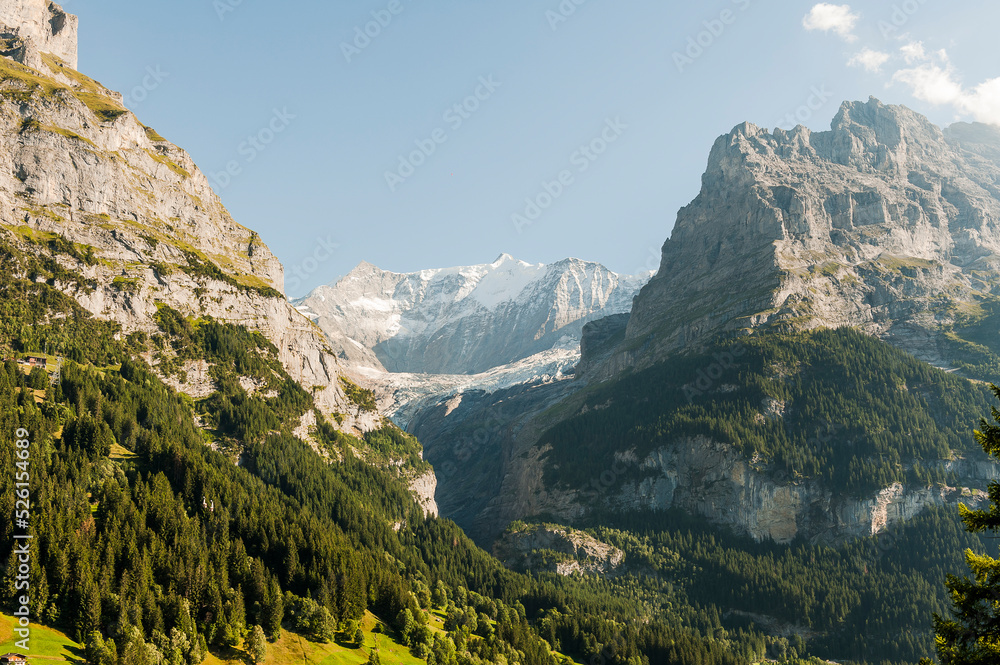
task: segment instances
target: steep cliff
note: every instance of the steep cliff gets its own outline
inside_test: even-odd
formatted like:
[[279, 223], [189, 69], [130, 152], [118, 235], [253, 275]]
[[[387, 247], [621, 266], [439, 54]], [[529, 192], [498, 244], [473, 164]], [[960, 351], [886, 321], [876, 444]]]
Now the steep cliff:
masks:
[[[257, 234], [234, 221], [188, 154], [142, 123], [121, 104], [121, 96], [75, 70], [75, 20], [50, 3], [5, 1], [0, 19], [19, 38], [41, 48], [35, 68], [8, 57], [0, 57], [0, 223], [6, 238], [25, 251], [51, 255], [66, 274], [55, 285], [98, 318], [120, 323], [122, 337], [138, 333], [150, 336], [161, 332], [156, 313], [167, 307], [195, 320], [210, 319], [260, 332], [275, 348], [283, 370], [307, 391], [323, 419], [355, 436], [383, 426], [383, 417], [373, 409], [360, 409], [339, 378], [345, 372], [321, 331], [283, 298], [283, 268]], [[203, 399], [215, 389], [207, 363], [187, 360], [181, 368], [160, 371], [178, 390]], [[317, 425], [314, 411], [308, 411], [296, 431], [307, 440]], [[170, 349], [145, 356], [156, 368], [171, 360]], [[413, 482], [427, 494], [433, 483], [416, 477]], [[254, 386], [242, 380], [251, 395]]]
[[742, 124], [714, 144], [699, 196], [679, 213], [672, 235], [663, 248], [661, 269], [637, 298], [623, 346], [599, 374], [606, 378], [627, 367], [645, 367], [676, 351], [703, 344], [716, 335], [734, 335], [772, 325], [802, 329], [848, 325], [889, 340], [933, 363], [945, 362], [940, 332], [983, 299], [996, 296], [1000, 245], [1000, 134], [984, 125], [959, 125], [946, 133], [907, 108], [871, 101], [844, 103], [828, 132], [813, 133], [803, 127], [771, 133], [751, 124]]
[[48, 0], [5, 0], [0, 6], [0, 55], [14, 58], [19, 62], [38, 69], [42, 66], [41, 53], [55, 55], [73, 69], [77, 69], [77, 46], [78, 18], [65, 12], [59, 5]]

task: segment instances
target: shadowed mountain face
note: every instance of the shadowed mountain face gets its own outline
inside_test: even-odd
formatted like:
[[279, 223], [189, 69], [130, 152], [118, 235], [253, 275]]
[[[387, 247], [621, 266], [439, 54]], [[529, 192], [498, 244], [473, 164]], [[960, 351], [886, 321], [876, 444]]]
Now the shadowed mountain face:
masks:
[[[928, 495], [925, 477], [897, 475], [919, 463], [954, 476], [947, 486], [982, 489], [997, 470], [968, 445], [964, 428], [986, 407], [978, 386], [914, 362], [884, 341], [931, 363], [986, 380], [1000, 377], [1000, 129], [962, 123], [943, 131], [908, 109], [872, 101], [845, 103], [828, 132], [764, 130], [745, 123], [715, 142], [699, 196], [680, 212], [671, 238], [665, 243], [660, 271], [637, 295], [631, 314], [589, 323], [577, 380], [443, 400], [410, 420], [438, 470], [461, 469], [441, 481], [450, 490], [443, 508], [486, 543], [512, 520], [546, 515], [569, 523], [586, 515], [679, 507], [758, 539], [784, 542], [797, 537], [836, 541], [879, 532], [934, 505], [954, 503], [957, 495]], [[935, 451], [912, 454], [889, 443], [883, 456], [899, 455], [902, 466], [889, 469], [872, 450], [886, 431], [910, 441], [912, 423], [872, 427], [851, 415], [845, 399], [864, 401], [852, 381], [862, 367], [873, 372], [872, 386], [906, 373], [913, 379], [891, 379], [917, 403], [904, 408], [941, 424], [942, 443]], [[855, 327], [869, 336], [841, 331], [817, 338], [772, 334], [837, 327]], [[589, 484], [617, 465], [624, 469], [595, 494]], [[740, 448], [766, 427], [775, 428], [755, 450]], [[890, 392], [882, 412], [903, 409], [900, 395]], [[777, 441], [788, 439], [788, 464], [782, 468]], [[805, 472], [802, 460], [821, 454], [813, 468]], [[759, 333], [739, 345], [729, 340], [749, 333]], [[814, 409], [809, 400], [826, 390]], [[820, 441], [816, 430], [833, 427]], [[837, 470], [827, 478], [814, 469]], [[805, 357], [821, 351], [822, 361]]]
[[606, 378], [626, 367], [645, 367], [681, 349], [699, 346], [712, 337], [776, 323], [801, 329], [850, 325], [886, 339], [935, 364], [945, 360], [937, 333], [964, 311], [997, 294], [1000, 245], [1000, 129], [983, 125], [959, 124], [944, 132], [907, 108], [871, 101], [844, 103], [828, 132], [814, 133], [803, 127], [772, 132], [743, 123], [714, 144], [698, 198], [680, 211], [673, 233], [663, 248], [661, 269], [637, 298], [623, 347], [600, 372]]
[[436, 374], [477, 374], [556, 348], [578, 348], [584, 324], [592, 320], [628, 311], [635, 295], [645, 278], [620, 276], [598, 264], [570, 258], [551, 265], [531, 265], [504, 254], [491, 264], [403, 274], [387, 272], [364, 262], [334, 285], [320, 287], [296, 304], [302, 312], [312, 317], [332, 339], [346, 338], [355, 342], [343, 350], [343, 355], [361, 365], [396, 372]]

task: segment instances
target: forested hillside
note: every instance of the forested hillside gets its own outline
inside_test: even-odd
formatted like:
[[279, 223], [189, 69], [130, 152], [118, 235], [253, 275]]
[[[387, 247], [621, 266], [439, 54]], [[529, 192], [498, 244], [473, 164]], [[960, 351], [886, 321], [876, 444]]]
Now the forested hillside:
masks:
[[712, 346], [703, 352], [679, 355], [649, 369], [597, 387], [585, 396], [578, 415], [564, 420], [542, 436], [542, 445], [552, 445], [548, 473], [552, 483], [578, 487], [614, 464], [616, 452], [631, 451], [640, 460], [659, 447], [683, 437], [702, 436], [731, 445], [760, 469], [791, 479], [815, 479], [838, 492], [862, 495], [895, 483], [926, 485], [957, 480], [942, 464], [957, 455], [986, 459], [970, 434], [976, 422], [989, 411], [991, 396], [987, 387], [934, 368], [881, 341], [847, 328], [789, 335], [763, 334]]
[[[0, 343], [9, 357], [0, 371], [0, 408], [6, 425], [0, 436], [0, 474], [15, 474], [14, 434], [20, 427], [28, 432], [35, 559], [31, 577], [31, 616], [87, 644], [94, 663], [199, 663], [212, 648], [235, 644], [258, 624], [271, 639], [290, 629], [316, 640], [352, 639], [366, 609], [400, 631], [417, 655], [435, 663], [557, 663], [554, 645], [581, 660], [600, 656], [612, 663], [676, 662], [734, 664], [762, 656], [775, 641], [753, 629], [725, 630], [720, 615], [699, 611], [693, 601], [672, 610], [658, 602], [641, 603], [609, 586], [568, 579], [537, 579], [508, 571], [446, 520], [428, 519], [396, 475], [355, 455], [367, 445], [324, 425], [313, 432], [325, 457], [290, 433], [298, 413], [311, 407], [309, 395], [290, 383], [270, 358], [269, 346], [241, 327], [205, 320], [194, 325], [161, 308], [162, 336], [121, 338], [118, 324], [98, 321], [53, 287], [55, 280], [84, 279], [60, 269], [49, 246], [26, 253], [3, 241], [0, 291], [3, 319]], [[141, 357], [182, 339], [179, 349], [212, 358], [218, 389], [198, 403], [168, 388]], [[67, 357], [56, 385], [42, 369], [27, 373], [13, 359], [48, 345]], [[14, 610], [16, 561], [11, 550], [13, 523], [2, 522], [0, 555], [5, 564], [3, 605]], [[447, 636], [419, 627], [431, 602], [447, 610]], [[235, 375], [257, 375], [274, 389], [262, 397], [246, 394]], [[387, 430], [370, 436], [370, 446], [413, 446], [413, 440]], [[15, 498], [13, 485], [4, 484], [0, 510], [12, 514]], [[554, 616], [560, 636], [550, 634]]]

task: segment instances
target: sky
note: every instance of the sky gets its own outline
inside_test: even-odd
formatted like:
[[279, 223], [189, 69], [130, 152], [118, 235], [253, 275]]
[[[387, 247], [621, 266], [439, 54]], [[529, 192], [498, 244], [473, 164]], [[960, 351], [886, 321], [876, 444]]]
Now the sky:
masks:
[[294, 298], [344, 275], [362, 260], [396, 272], [492, 262], [502, 252], [535, 264], [576, 256], [630, 274], [658, 268], [660, 247], [670, 234], [678, 210], [695, 198], [713, 141], [745, 120], [770, 129], [802, 124], [816, 131], [828, 129], [842, 101], [877, 97], [886, 103], [905, 104], [943, 127], [958, 120], [1000, 123], [1000, 54], [995, 35], [1000, 6], [995, 0], [822, 3], [773, 0], [720, 0], [696, 3], [594, 0], [366, 0], [317, 2], [260, 0], [175, 0], [160, 2], [66, 0], [63, 7], [80, 17], [80, 70], [122, 94], [141, 121], [190, 153], [238, 222], [257, 231], [286, 268], [286, 292]]

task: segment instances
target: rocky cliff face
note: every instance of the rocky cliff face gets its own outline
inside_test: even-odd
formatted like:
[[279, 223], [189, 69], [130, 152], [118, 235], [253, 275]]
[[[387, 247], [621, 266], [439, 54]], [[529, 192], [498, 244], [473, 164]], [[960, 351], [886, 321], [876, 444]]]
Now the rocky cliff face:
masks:
[[[984, 459], [938, 462], [959, 480], [957, 488], [891, 485], [867, 496], [854, 496], [806, 479], [789, 480], [716, 441], [702, 437], [668, 442], [641, 460], [619, 450], [620, 467], [595, 480], [596, 486], [575, 490], [554, 489], [543, 473], [547, 451], [537, 444], [545, 429], [579, 411], [579, 387], [649, 366], [683, 349], [698, 348], [718, 336], [734, 336], [760, 330], [852, 326], [888, 341], [933, 364], [949, 367], [949, 351], [943, 340], [953, 322], [977, 311], [980, 302], [998, 296], [1000, 253], [1000, 130], [983, 125], [955, 125], [944, 132], [910, 110], [873, 101], [843, 104], [830, 132], [812, 133], [804, 128], [772, 133], [745, 123], [716, 141], [698, 198], [680, 212], [673, 236], [664, 244], [661, 269], [636, 298], [632, 313], [590, 322], [583, 332], [582, 380], [549, 385], [529, 384], [490, 395], [481, 394], [428, 407], [411, 421], [439, 469], [450, 463], [458, 468], [442, 509], [482, 542], [491, 542], [510, 521], [542, 515], [572, 523], [596, 507], [627, 512], [679, 508], [760, 540], [789, 542], [797, 537], [832, 543], [879, 533], [933, 506], [980, 502], [987, 484], [998, 477], [996, 464]], [[471, 500], [473, 485], [488, 496]]]
[[517, 570], [541, 572], [545, 571], [567, 576], [576, 573], [605, 575], [612, 573], [625, 562], [625, 553], [619, 549], [600, 541], [584, 532], [562, 526], [545, 524], [516, 526], [507, 530], [495, 544], [493, 550], [494, 555], [510, 568]]
[[[745, 459], [730, 447], [702, 436], [675, 442], [653, 452], [639, 463], [639, 469], [650, 474], [640, 481], [630, 482], [607, 498], [607, 503], [625, 511], [679, 508], [732, 528], [759, 541], [770, 540], [780, 543], [789, 543], [799, 536], [816, 542], [837, 544], [853, 538], [877, 535], [916, 516], [929, 506], [957, 506], [960, 502], [974, 508], [988, 503], [986, 489], [989, 483], [1000, 478], [1000, 467], [986, 460], [944, 462], [945, 470], [962, 478], [965, 487], [908, 487], [898, 483], [862, 498], [846, 496], [810, 480], [793, 481]], [[632, 460], [622, 459], [621, 465], [628, 465]]]
[[[277, 347], [280, 361], [289, 374], [313, 395], [316, 407], [326, 416], [337, 414], [343, 430], [359, 433], [381, 426], [384, 418], [376, 412], [354, 408], [339, 379], [344, 372], [330, 343], [313, 323], [296, 311], [283, 296], [283, 267], [255, 232], [236, 224], [188, 154], [143, 124], [121, 104], [121, 96], [73, 70], [76, 20], [49, 3], [22, 1], [0, 3], [0, 18], [13, 33], [41, 44], [48, 29], [53, 32], [40, 53], [37, 69], [0, 56], [0, 226], [8, 240], [33, 251], [51, 251], [61, 267], [80, 278], [55, 285], [99, 318], [119, 322], [123, 334], [159, 331], [153, 317], [163, 304], [194, 317], [208, 316], [260, 332]], [[192, 367], [178, 389], [200, 398], [213, 390], [206, 366]], [[316, 419], [310, 410], [296, 432], [307, 439]], [[433, 496], [433, 480], [416, 478], [414, 486]]]
[[888, 106], [875, 101], [844, 103], [829, 132], [813, 133], [804, 127], [771, 133], [750, 124], [740, 125], [714, 145], [699, 196], [679, 213], [672, 235], [663, 248], [661, 269], [637, 298], [623, 346], [598, 374], [607, 378], [627, 367], [644, 367], [679, 349], [695, 346], [716, 335], [731, 335], [773, 324], [801, 328], [850, 325], [887, 339], [929, 361], [940, 361], [937, 333], [981, 295], [996, 294], [1000, 246], [1000, 132], [982, 125], [959, 125], [945, 133], [906, 107]]
[[387, 272], [364, 262], [336, 284], [319, 288], [296, 304], [332, 338], [354, 340], [343, 348], [343, 356], [358, 364], [395, 373], [478, 374], [554, 349], [578, 349], [584, 324], [596, 318], [629, 311], [635, 294], [648, 276], [622, 277], [597, 264], [570, 258], [551, 265], [531, 265], [504, 254], [491, 264], [405, 274]]
[[14, 58], [19, 62], [37, 69], [42, 67], [41, 54], [46, 53], [56, 56], [72, 69], [77, 69], [77, 50], [78, 18], [65, 12], [60, 6], [48, 0], [5, 0], [0, 5], [0, 55]]

